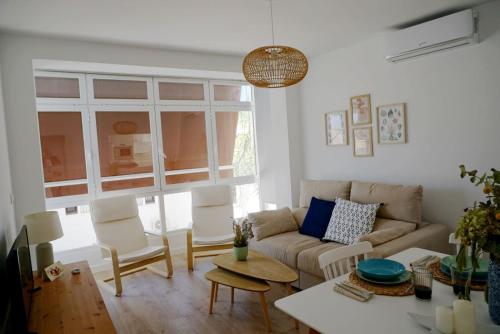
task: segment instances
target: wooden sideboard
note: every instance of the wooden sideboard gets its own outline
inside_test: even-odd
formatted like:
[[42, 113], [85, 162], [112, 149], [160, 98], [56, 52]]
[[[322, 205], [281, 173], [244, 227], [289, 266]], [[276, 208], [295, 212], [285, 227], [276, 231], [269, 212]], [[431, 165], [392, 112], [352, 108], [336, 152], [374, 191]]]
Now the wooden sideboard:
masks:
[[[88, 263], [84, 261], [66, 265], [63, 275], [52, 282], [46, 282], [39, 278], [35, 278], [35, 287], [41, 286], [41, 290], [34, 292], [31, 308], [29, 323], [29, 331], [41, 334], [48, 333], [52, 334], [59, 333], [71, 334], [84, 333], [116, 333], [115, 329], [111, 320]], [[80, 274], [74, 275], [70, 272], [77, 267], [81, 270]]]

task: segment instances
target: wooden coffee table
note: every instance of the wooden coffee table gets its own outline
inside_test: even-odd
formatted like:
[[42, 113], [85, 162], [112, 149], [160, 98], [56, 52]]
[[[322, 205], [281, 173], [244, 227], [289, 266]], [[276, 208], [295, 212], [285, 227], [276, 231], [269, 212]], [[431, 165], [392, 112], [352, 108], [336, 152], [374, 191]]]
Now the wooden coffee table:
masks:
[[[297, 273], [292, 269], [275, 259], [253, 250], [249, 250], [247, 261], [237, 261], [232, 253], [228, 253], [216, 256], [213, 260], [213, 263], [219, 268], [237, 275], [244, 277], [251, 278], [265, 282], [272, 282], [284, 284], [286, 286], [288, 295], [293, 294], [291, 283], [298, 279]], [[294, 319], [295, 328], [298, 328], [298, 321]], [[216, 299], [217, 287], [216, 285], [215, 297]]]

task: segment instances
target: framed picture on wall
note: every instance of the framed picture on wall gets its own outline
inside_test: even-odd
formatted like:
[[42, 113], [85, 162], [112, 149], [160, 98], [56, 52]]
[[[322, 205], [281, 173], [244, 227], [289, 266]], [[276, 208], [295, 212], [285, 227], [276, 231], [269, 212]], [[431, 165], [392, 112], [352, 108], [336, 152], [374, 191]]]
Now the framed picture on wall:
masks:
[[355, 157], [366, 157], [373, 156], [373, 149], [372, 130], [371, 126], [368, 127], [353, 128], [353, 153]]
[[406, 108], [404, 103], [386, 105], [377, 107], [378, 140], [379, 144], [399, 144], [406, 143], [407, 138], [406, 123]]
[[371, 116], [371, 101], [369, 93], [364, 95], [355, 96], [350, 98], [350, 106], [351, 114], [352, 126], [363, 125], [367, 125], [372, 123]]
[[325, 114], [326, 138], [326, 144], [330, 146], [348, 145], [347, 120], [347, 110], [337, 111], [329, 112]]

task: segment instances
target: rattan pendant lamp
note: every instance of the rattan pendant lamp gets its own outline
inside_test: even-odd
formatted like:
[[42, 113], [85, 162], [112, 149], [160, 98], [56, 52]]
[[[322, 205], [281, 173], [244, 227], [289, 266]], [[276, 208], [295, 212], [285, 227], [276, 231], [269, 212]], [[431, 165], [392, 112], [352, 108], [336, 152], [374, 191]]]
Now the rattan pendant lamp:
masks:
[[307, 59], [302, 52], [289, 46], [275, 45], [273, 10], [272, 0], [270, 2], [271, 25], [272, 31], [272, 45], [260, 47], [247, 54], [243, 61], [242, 67], [244, 75], [247, 81], [257, 87], [266, 88], [278, 88], [290, 86], [299, 82], [306, 76], [308, 69], [308, 64]]

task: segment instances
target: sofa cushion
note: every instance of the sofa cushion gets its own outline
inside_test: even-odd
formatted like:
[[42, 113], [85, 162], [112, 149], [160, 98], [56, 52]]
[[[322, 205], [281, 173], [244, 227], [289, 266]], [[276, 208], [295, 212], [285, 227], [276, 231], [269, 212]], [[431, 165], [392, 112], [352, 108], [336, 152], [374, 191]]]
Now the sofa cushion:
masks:
[[357, 242], [362, 235], [370, 233], [373, 229], [377, 211], [380, 205], [378, 204], [361, 204], [338, 198], [334, 209], [326, 232], [322, 240], [339, 242], [340, 243], [349, 245]]
[[323, 243], [314, 247], [309, 248], [299, 253], [297, 260], [297, 267], [300, 271], [304, 271], [310, 274], [320, 277], [324, 278], [324, 274], [319, 265], [318, 257], [323, 253], [332, 249], [345, 246], [345, 245], [339, 243], [333, 242], [329, 242], [327, 243]]
[[388, 219], [380, 218], [376, 217], [373, 230], [371, 233], [364, 235], [359, 238], [359, 241], [367, 241], [371, 243], [373, 247], [377, 246], [398, 238], [407, 234], [415, 230], [417, 226], [413, 223], [406, 222]]
[[248, 214], [248, 220], [252, 227], [254, 238], [258, 241], [267, 237], [286, 232], [298, 230], [298, 226], [289, 208], [286, 207], [281, 209], [257, 212]]
[[353, 181], [351, 187], [350, 200], [361, 203], [383, 203], [377, 214], [379, 217], [410, 222], [418, 225], [421, 221], [422, 197], [423, 190], [422, 186], [415, 186], [393, 185], [367, 182]]
[[404, 229], [406, 233], [412, 232], [416, 229], [416, 225], [414, 223], [410, 223], [403, 221], [388, 219], [377, 217], [374, 222], [373, 231], [378, 231], [393, 228], [400, 228]]
[[351, 182], [349, 181], [316, 180], [301, 180], [300, 195], [300, 199], [299, 201], [300, 207], [308, 207], [311, 201], [312, 197], [314, 197], [325, 200], [333, 201], [337, 198], [349, 199], [351, 189]]
[[299, 253], [306, 249], [323, 244], [320, 240], [316, 238], [298, 233], [297, 231], [292, 231], [268, 237], [259, 241], [258, 242], [255, 238], [249, 241], [249, 248], [255, 250], [272, 257], [293, 268], [297, 268], [297, 257]]
[[308, 211], [308, 208], [292, 208], [292, 215], [294, 216], [296, 223], [300, 226], [302, 226], [303, 223], [306, 215]]
[[311, 202], [303, 224], [300, 228], [299, 232], [302, 234], [309, 235], [320, 239], [324, 236], [330, 220], [333, 210], [335, 206], [335, 202], [331, 201], [323, 200], [312, 197]]

